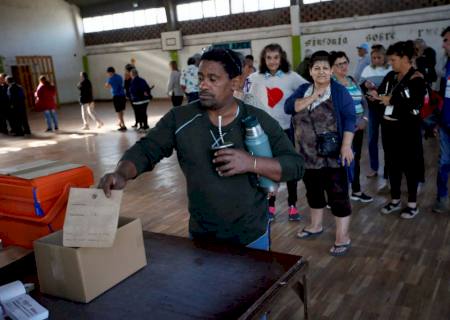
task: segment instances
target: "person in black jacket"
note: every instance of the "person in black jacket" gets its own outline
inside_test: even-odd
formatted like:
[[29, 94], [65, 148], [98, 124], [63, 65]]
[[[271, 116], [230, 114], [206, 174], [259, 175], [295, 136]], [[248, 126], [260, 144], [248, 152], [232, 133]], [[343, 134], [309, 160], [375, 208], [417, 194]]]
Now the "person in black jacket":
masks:
[[414, 45], [412, 41], [398, 42], [390, 46], [387, 51], [387, 55], [393, 70], [386, 75], [378, 89], [378, 93], [373, 90], [368, 92], [382, 103], [379, 107], [384, 108], [382, 127], [386, 138], [385, 150], [387, 165], [389, 169], [389, 179], [391, 186], [391, 201], [380, 210], [385, 215], [401, 209], [401, 193], [400, 189], [403, 172], [406, 176], [408, 191], [408, 205], [401, 212], [401, 218], [410, 219], [415, 217], [419, 211], [417, 207], [417, 187], [423, 171], [424, 166], [421, 130], [421, 120], [419, 112], [423, 104], [426, 91], [426, 85], [422, 74], [412, 67], [411, 60], [414, 54]]
[[130, 87], [132, 79], [130, 74], [131, 70], [135, 68], [134, 64], [129, 63], [125, 65], [124, 70], [124, 86], [126, 97], [130, 102], [132, 107], [135, 119], [135, 123], [131, 127], [137, 129], [138, 125], [138, 121], [137, 116], [136, 109], [132, 102], [131, 98]]
[[0, 133], [8, 135], [7, 134], [9, 133], [8, 128], [8, 122], [10, 107], [9, 99], [7, 94], [8, 86], [6, 83], [6, 79], [7, 75], [5, 74], [0, 74]]
[[11, 76], [6, 76], [6, 82], [8, 85], [7, 93], [11, 106], [12, 134], [15, 136], [22, 136], [25, 134], [31, 134], [27, 116], [27, 112], [25, 104], [25, 96], [23, 88], [15, 82], [15, 79]]
[[88, 118], [86, 114], [88, 114], [91, 119], [96, 122], [97, 128], [101, 128], [103, 126], [103, 122], [99, 119], [94, 109], [95, 107], [93, 96], [92, 88], [92, 84], [88, 78], [88, 74], [85, 72], [80, 72], [80, 81], [77, 86], [80, 91], [80, 96], [79, 100], [81, 107], [81, 114], [83, 122], [82, 130], [89, 130]]
[[415, 47], [416, 58], [415, 59], [415, 64], [417, 69], [424, 77], [424, 79], [428, 86], [431, 86], [433, 82], [437, 81], [437, 75], [435, 67], [436, 65], [436, 53], [434, 49], [427, 46], [426, 42], [422, 39], [419, 38], [414, 41]]
[[138, 71], [135, 68], [130, 71], [131, 78], [130, 89], [129, 87], [130, 92], [131, 102], [135, 110], [137, 119], [137, 123], [139, 126], [139, 132], [144, 132], [149, 129], [147, 117], [147, 108], [150, 100], [152, 87], [149, 86], [145, 79], [139, 77]]

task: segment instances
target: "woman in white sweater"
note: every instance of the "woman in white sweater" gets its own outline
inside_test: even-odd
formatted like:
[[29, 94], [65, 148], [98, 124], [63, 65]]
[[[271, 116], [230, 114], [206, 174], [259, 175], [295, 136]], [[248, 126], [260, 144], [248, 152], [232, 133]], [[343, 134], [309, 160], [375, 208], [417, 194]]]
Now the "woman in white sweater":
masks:
[[[361, 87], [365, 93], [370, 90], [376, 90], [384, 78], [392, 69], [387, 63], [386, 52], [385, 48], [381, 45], [373, 45], [371, 53], [371, 64], [365, 67], [361, 75]], [[368, 145], [371, 171], [368, 175], [368, 177], [376, 177], [379, 167], [378, 144], [379, 130], [382, 118], [382, 108], [379, 107], [379, 103], [369, 96], [368, 97], [369, 116], [368, 131]], [[387, 179], [387, 168], [385, 167], [384, 177]]]
[[171, 98], [172, 103], [173, 107], [181, 105], [183, 101], [184, 93], [181, 87], [180, 82], [180, 78], [181, 74], [179, 70], [178, 71], [177, 63], [176, 61], [172, 61], [170, 62], [171, 72], [169, 78], [167, 93]]
[[[287, 115], [284, 111], [284, 104], [286, 100], [299, 86], [307, 81], [294, 72], [290, 71], [290, 65], [287, 59], [286, 53], [279, 44], [270, 44], [265, 46], [261, 53], [259, 71], [252, 74], [248, 77], [245, 90], [255, 96], [262, 104], [261, 108], [277, 120], [280, 125], [294, 144], [294, 142], [291, 125], [291, 115]], [[302, 218], [296, 206], [297, 198], [297, 181], [287, 181], [288, 197], [288, 203], [289, 207], [288, 212], [290, 221], [297, 221]], [[276, 211], [275, 206], [276, 197], [273, 194], [269, 199], [269, 211], [270, 219], [274, 219]]]

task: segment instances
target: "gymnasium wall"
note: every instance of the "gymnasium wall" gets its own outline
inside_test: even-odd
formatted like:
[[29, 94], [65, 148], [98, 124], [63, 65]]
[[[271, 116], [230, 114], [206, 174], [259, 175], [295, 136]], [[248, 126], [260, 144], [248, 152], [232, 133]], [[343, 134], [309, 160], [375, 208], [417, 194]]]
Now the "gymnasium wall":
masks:
[[79, 81], [79, 73], [82, 69], [82, 57], [85, 53], [84, 48], [82, 24], [78, 8], [62, 0], [0, 0], [0, 56], [5, 57], [5, 72], [10, 72], [10, 66], [15, 64], [15, 57], [21, 55], [49, 55], [53, 57], [54, 67], [60, 102], [70, 102], [78, 100], [78, 91], [75, 84]]
[[[363, 42], [371, 44], [381, 43], [387, 46], [397, 41], [421, 37], [432, 47], [437, 51], [438, 59], [443, 57], [440, 33], [445, 27], [450, 25], [450, 6], [441, 6], [390, 13], [386, 13], [369, 16], [360, 16], [348, 18], [300, 23], [302, 55], [307, 48], [314, 51], [322, 49], [329, 50], [341, 50], [346, 51], [351, 61], [350, 67], [353, 71], [357, 59], [357, 53], [356, 46]], [[155, 85], [154, 96], [159, 97], [165, 97], [169, 70], [169, 53], [161, 50], [160, 39], [149, 39], [149, 40], [87, 46], [91, 76], [93, 80], [97, 99], [110, 99], [110, 93], [102, 87], [106, 77], [105, 70], [107, 66], [112, 65], [122, 73], [123, 66], [131, 60], [135, 58], [137, 68], [145, 78]], [[215, 43], [221, 43], [249, 41], [257, 66], [259, 62], [259, 53], [265, 45], [274, 42], [278, 43], [287, 51], [288, 59], [292, 61], [291, 26], [287, 24], [268, 27], [254, 28], [229, 31], [188, 35], [183, 36], [183, 49], [178, 52], [180, 67], [184, 69], [188, 57]]]

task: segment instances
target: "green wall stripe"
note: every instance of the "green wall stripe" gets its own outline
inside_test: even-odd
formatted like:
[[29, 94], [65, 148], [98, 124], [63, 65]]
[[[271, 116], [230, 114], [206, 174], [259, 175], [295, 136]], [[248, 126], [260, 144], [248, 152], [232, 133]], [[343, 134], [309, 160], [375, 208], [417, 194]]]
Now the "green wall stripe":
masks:
[[173, 50], [169, 52], [171, 61], [173, 60], [177, 62], [178, 65], [179, 63], [179, 57], [178, 52], [177, 50]]
[[301, 61], [301, 47], [300, 36], [298, 35], [293, 35], [292, 37], [291, 35], [292, 51], [292, 66], [294, 70], [295, 70], [300, 63]]
[[90, 78], [89, 69], [89, 63], [88, 58], [85, 54], [82, 58], [83, 70], [83, 71], [87, 73]]

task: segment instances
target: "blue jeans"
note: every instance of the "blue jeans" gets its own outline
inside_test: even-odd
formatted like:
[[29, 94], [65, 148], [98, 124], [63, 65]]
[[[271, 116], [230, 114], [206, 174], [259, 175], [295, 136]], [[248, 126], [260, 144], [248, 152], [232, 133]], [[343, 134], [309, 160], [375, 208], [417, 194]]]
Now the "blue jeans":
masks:
[[438, 198], [447, 197], [448, 195], [448, 190], [447, 185], [448, 181], [448, 177], [450, 170], [450, 134], [447, 130], [440, 128], [439, 131], [440, 148], [439, 163], [439, 168], [437, 176], [437, 182]]
[[256, 249], [267, 251], [270, 251], [270, 223], [267, 224], [266, 232], [260, 237], [251, 243], [246, 246], [247, 248]]
[[[56, 112], [55, 110], [47, 110], [43, 112], [47, 123], [47, 128], [51, 130], [54, 129], [58, 129], [58, 124]], [[52, 127], [52, 123], [53, 121], [54, 128]]]
[[369, 107], [369, 112], [368, 135], [368, 142], [370, 162], [370, 166], [373, 171], [378, 171], [379, 167], [378, 141], [379, 137], [379, 130], [381, 122], [379, 112], [375, 111], [375, 107]]

